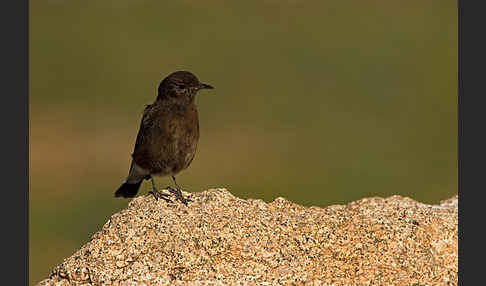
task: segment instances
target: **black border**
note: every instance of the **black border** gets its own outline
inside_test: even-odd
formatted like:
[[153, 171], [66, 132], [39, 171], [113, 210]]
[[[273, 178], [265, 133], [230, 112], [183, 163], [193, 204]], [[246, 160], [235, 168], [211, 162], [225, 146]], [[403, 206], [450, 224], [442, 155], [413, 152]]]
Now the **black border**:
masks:
[[[484, 110], [486, 106], [483, 102], [486, 94], [485, 85], [485, 73], [486, 63], [484, 55], [486, 48], [484, 36], [485, 19], [484, 14], [484, 8], [481, 1], [468, 1], [458, 0], [458, 133], [458, 185], [459, 191], [458, 248], [459, 266], [458, 270], [459, 285], [481, 285], [483, 280], [483, 266], [481, 262], [484, 258], [482, 248], [485, 240], [481, 232], [484, 226], [483, 213], [485, 201], [478, 196], [484, 192], [484, 185], [486, 155], [484, 151], [486, 144], [484, 125], [486, 121]], [[467, 235], [465, 229], [469, 229]], [[476, 230], [476, 234], [471, 233]]]
[[0, 26], [2, 30], [2, 42], [0, 46], [2, 50], [2, 100], [1, 105], [3, 109], [1, 113], [2, 131], [2, 168], [1, 172], [2, 186], [2, 202], [1, 215], [3, 224], [2, 229], [3, 249], [4, 265], [2, 270], [4, 274], [3, 278], [8, 281], [2, 281], [2, 285], [29, 285], [29, 262], [28, 258], [29, 244], [28, 227], [29, 203], [28, 199], [29, 189], [29, 106], [28, 102], [29, 86], [28, 62], [29, 56], [28, 42], [29, 8], [29, 1], [11, 1], [2, 5], [0, 20]]

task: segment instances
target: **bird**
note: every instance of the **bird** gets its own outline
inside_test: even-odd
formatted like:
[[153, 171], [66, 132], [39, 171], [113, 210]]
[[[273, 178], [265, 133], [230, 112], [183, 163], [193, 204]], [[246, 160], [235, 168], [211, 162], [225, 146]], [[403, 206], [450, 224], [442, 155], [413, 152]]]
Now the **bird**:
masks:
[[194, 99], [200, 90], [215, 88], [209, 84], [201, 83], [195, 75], [187, 71], [177, 71], [170, 74], [161, 81], [158, 87], [157, 97], [153, 103], [145, 106], [136, 140], [128, 175], [125, 180], [115, 192], [114, 197], [132, 198], [136, 196], [143, 181], [152, 180], [152, 189], [149, 193], [153, 195], [156, 200], [160, 198], [170, 202], [170, 195], [158, 191], [155, 185], [154, 176], [171, 176], [176, 188], [168, 187], [169, 192], [175, 195], [176, 200], [180, 201], [186, 205], [192, 200], [184, 198], [180, 187], [177, 183], [175, 176], [190, 165], [194, 158], [199, 138], [199, 121], [197, 107]]

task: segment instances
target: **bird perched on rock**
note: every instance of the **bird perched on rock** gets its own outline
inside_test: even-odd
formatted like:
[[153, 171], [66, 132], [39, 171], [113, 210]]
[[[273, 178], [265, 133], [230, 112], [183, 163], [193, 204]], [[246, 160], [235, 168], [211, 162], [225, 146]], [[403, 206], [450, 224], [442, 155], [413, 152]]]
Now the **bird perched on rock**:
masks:
[[186, 71], [177, 71], [164, 78], [158, 88], [158, 95], [154, 103], [147, 105], [144, 111], [136, 141], [129, 173], [126, 179], [115, 193], [115, 197], [131, 198], [136, 195], [143, 180], [151, 180], [153, 189], [150, 193], [157, 199], [162, 198], [170, 202], [169, 195], [157, 190], [153, 176], [171, 176], [176, 188], [166, 187], [175, 195], [176, 199], [187, 205], [190, 199], [183, 197], [181, 190], [176, 181], [175, 175], [188, 167], [194, 158], [199, 137], [199, 124], [197, 108], [194, 102], [196, 94], [203, 89], [214, 89], [210, 85], [199, 82], [196, 76]]

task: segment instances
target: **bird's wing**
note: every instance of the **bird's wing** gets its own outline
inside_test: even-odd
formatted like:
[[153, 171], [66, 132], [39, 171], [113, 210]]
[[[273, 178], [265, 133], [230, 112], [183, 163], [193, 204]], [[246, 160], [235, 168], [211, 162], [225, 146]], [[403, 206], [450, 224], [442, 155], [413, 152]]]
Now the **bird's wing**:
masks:
[[[152, 108], [153, 104], [147, 104], [144, 109], [142, 119], [142, 124], [146, 124], [151, 120], [152, 120], [150, 115]], [[145, 123], [146, 121], [147, 123]]]
[[153, 104], [147, 104], [144, 110], [139, 130], [137, 136], [134, 151], [132, 157], [135, 159], [147, 151], [147, 149], [149, 146], [149, 142], [151, 131], [151, 127], [155, 118], [156, 114], [156, 110], [153, 108]]
[[171, 117], [163, 116], [163, 114], [168, 112], [164, 105], [156, 104], [152, 104], [145, 108], [132, 157], [135, 163], [139, 166], [154, 173], [160, 173], [167, 165], [170, 160], [169, 156], [175, 152], [174, 150], [176, 138], [175, 134], [178, 130]]

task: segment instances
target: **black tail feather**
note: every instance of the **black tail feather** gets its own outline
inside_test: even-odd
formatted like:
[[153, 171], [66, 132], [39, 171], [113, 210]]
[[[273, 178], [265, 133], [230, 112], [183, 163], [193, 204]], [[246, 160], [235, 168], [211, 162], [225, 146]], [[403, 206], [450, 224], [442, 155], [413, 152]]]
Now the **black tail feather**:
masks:
[[141, 184], [143, 180], [140, 181], [140, 182], [133, 184], [131, 184], [126, 182], [121, 185], [115, 193], [115, 197], [132, 198], [137, 194]]

